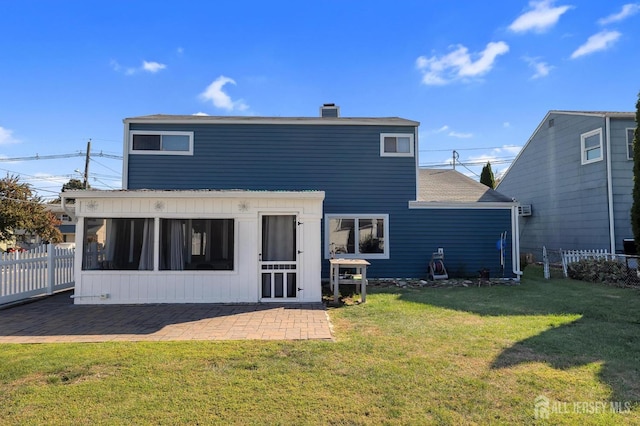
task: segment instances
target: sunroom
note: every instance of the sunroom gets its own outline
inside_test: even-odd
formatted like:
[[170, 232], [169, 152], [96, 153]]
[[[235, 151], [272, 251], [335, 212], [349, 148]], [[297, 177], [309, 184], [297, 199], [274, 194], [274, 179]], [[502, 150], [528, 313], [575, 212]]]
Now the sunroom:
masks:
[[[138, 190], [132, 191], [88, 191], [62, 192], [63, 206], [77, 217], [74, 304], [201, 303], [313, 302], [321, 302], [321, 237], [320, 226], [324, 193], [320, 191], [280, 191], [206, 190], [184, 191]], [[74, 203], [75, 211], [68, 207]]]

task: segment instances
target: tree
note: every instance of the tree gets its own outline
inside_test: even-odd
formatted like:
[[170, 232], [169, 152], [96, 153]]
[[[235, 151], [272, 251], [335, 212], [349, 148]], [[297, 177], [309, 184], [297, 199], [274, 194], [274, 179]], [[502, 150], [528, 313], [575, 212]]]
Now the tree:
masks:
[[636, 115], [635, 119], [636, 123], [636, 128], [634, 133], [633, 148], [633, 159], [634, 163], [633, 168], [634, 183], [633, 188], [633, 201], [631, 209], [631, 224], [636, 246], [637, 253], [640, 253], [640, 129], [640, 93], [639, 91], [636, 107]]
[[490, 162], [486, 162], [488, 163], [483, 167], [480, 178], [480, 183], [481, 183], [493, 189], [495, 188], [495, 179], [491, 166]]
[[17, 237], [15, 230], [23, 230], [27, 234], [39, 236], [43, 241], [54, 242], [61, 242], [62, 236], [56, 226], [60, 223], [51, 212], [47, 210], [40, 197], [34, 195], [29, 184], [20, 182], [18, 176], [8, 175], [0, 181], [0, 241], [11, 241]]
[[[73, 178], [63, 185], [61, 189], [61, 192], [72, 190], [81, 190], [85, 189], [83, 181]], [[55, 199], [48, 202], [51, 204], [61, 204], [61, 197], [59, 196]], [[74, 203], [75, 199], [68, 199], [67, 201], [70, 203]], [[87, 184], [87, 188], [86, 189], [90, 188], [90, 185]]]
[[[80, 190], [85, 189], [83, 181], [73, 178], [66, 183], [62, 185], [62, 192], [64, 192], [70, 190]], [[87, 189], [90, 188], [90, 185], [87, 185]]]

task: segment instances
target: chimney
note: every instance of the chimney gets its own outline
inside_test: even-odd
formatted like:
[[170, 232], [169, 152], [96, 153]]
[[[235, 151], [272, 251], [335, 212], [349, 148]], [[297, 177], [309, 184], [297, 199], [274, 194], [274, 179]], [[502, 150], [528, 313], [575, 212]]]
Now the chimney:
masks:
[[320, 108], [320, 117], [325, 118], [337, 118], [340, 116], [339, 111], [339, 107], [337, 106], [333, 103], [324, 103]]

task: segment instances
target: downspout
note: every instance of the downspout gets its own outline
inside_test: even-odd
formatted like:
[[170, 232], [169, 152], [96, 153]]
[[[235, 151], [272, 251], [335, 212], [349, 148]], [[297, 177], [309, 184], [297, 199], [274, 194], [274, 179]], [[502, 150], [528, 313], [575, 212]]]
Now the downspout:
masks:
[[518, 206], [516, 205], [511, 208], [512, 224], [512, 256], [513, 274], [516, 275], [516, 281], [519, 281], [523, 273], [520, 269], [521, 268], [520, 259], [519, 232], [519, 225]]
[[419, 200], [419, 184], [420, 174], [419, 167], [420, 169], [419, 160], [419, 152], [418, 129], [417, 125], [414, 129], [414, 139], [415, 161], [416, 165], [415, 170], [415, 200]]
[[607, 174], [608, 210], [609, 218], [610, 251], [611, 255], [616, 252], [615, 237], [615, 227], [614, 214], [613, 193], [612, 176], [611, 155], [610, 132], [610, 116], [605, 116], [605, 137], [607, 161], [606, 160]]

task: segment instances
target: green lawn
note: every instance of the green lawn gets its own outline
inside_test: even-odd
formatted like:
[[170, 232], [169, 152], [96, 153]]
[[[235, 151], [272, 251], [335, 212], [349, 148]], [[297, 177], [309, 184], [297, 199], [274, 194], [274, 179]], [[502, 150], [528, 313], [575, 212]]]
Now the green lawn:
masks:
[[[640, 295], [640, 291], [567, 280], [544, 281], [540, 270], [528, 266], [521, 286], [419, 289], [371, 288], [366, 304], [333, 308], [329, 311], [337, 342], [307, 341], [275, 342], [263, 341], [0, 345], [0, 424], [381, 424], [535, 424], [640, 424]], [[533, 406], [537, 396], [549, 398], [549, 420], [535, 419]], [[611, 404], [624, 413], [614, 413]]]

